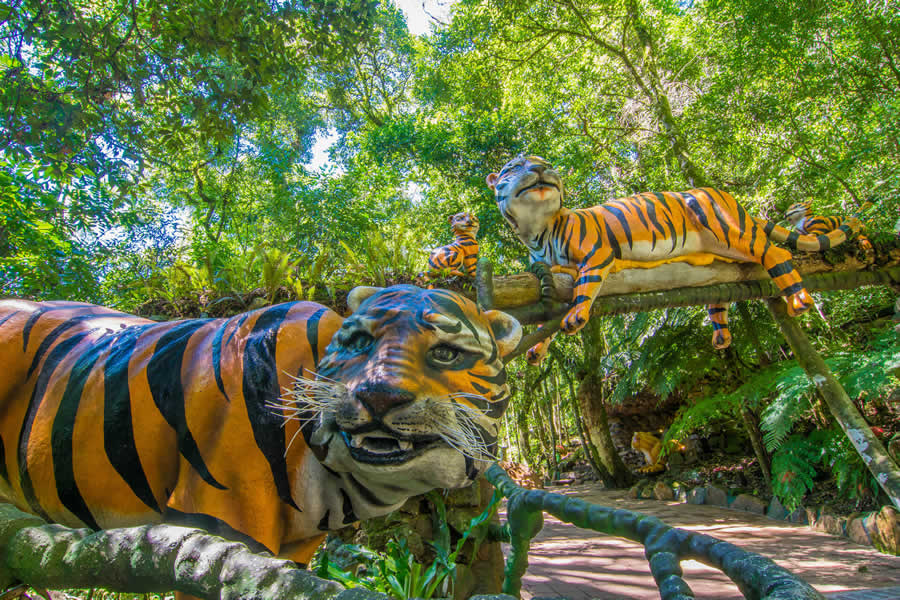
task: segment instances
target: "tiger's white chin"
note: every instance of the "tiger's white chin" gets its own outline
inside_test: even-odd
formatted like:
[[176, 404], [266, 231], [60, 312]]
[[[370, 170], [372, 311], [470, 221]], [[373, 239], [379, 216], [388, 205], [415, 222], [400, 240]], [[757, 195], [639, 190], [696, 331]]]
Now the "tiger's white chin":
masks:
[[[443, 443], [438, 443], [402, 462], [380, 464], [356, 460], [341, 435], [335, 431], [327, 442], [328, 452], [321, 464], [339, 474], [345, 483], [344, 489], [350, 494], [357, 516], [362, 519], [384, 514], [413, 496], [438, 488], [456, 488], [470, 485], [474, 477], [489, 466], [490, 461], [468, 459], [458, 451]], [[378, 498], [379, 504], [374, 506], [368, 498]]]

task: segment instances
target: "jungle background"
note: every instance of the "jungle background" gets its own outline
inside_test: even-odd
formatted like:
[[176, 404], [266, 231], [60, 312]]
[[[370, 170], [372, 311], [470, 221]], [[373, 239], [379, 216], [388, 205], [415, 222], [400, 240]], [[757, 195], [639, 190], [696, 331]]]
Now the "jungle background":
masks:
[[[479, 246], [499, 274], [524, 271], [526, 253], [501, 219], [483, 179], [517, 153], [539, 154], [563, 171], [568, 207], [588, 206], [635, 192], [712, 185], [727, 189], [755, 214], [778, 221], [789, 203], [810, 199], [818, 215], [861, 213], [875, 248], [893, 245], [900, 201], [900, 6], [897, 2], [850, 0], [672, 0], [458, 0], [423, 33], [410, 33], [402, 11], [388, 1], [350, 0], [13, 0], [0, 6], [0, 296], [89, 301], [159, 319], [225, 315], [285, 300], [312, 299], [343, 310], [343, 298], [354, 285], [418, 282], [430, 249], [451, 241], [446, 216], [467, 209], [480, 218]], [[507, 459], [528, 466], [540, 481], [596, 479], [609, 486], [630, 486], [643, 461], [628, 445], [634, 430], [660, 433], [686, 447], [670, 471], [686, 482], [714, 481], [766, 497], [776, 494], [789, 509], [806, 501], [830, 503], [845, 513], [885, 504], [878, 488], [798, 365], [762, 303], [751, 301], [732, 313], [734, 346], [723, 353], [710, 346], [711, 328], [699, 306], [593, 319], [580, 335], [560, 340], [540, 369], [518, 359], [509, 367], [514, 391], [501, 440]], [[801, 324], [879, 436], [888, 444], [900, 428], [897, 368], [900, 346], [891, 322], [896, 291], [882, 287], [822, 294]]]

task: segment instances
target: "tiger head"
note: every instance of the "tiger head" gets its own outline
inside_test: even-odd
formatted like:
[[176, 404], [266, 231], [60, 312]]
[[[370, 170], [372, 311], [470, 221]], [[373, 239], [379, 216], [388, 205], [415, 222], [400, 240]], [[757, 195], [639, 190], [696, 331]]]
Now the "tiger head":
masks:
[[502, 358], [515, 348], [523, 332], [517, 320], [499, 311], [480, 311], [472, 301], [449, 291], [404, 285], [387, 288], [356, 288], [347, 300], [353, 312], [334, 335], [319, 365], [315, 379], [300, 379], [284, 401], [296, 409], [306, 441], [323, 465], [388, 503], [438, 487], [451, 488], [468, 485], [494, 458], [499, 422], [510, 397]]
[[479, 230], [479, 221], [477, 217], [471, 213], [467, 212], [460, 212], [449, 217], [449, 221], [453, 235], [467, 235], [475, 238]]
[[811, 208], [811, 204], [808, 200], [803, 202], [794, 203], [789, 206], [785, 212], [785, 217], [793, 226], [800, 226], [808, 214]]
[[499, 210], [521, 240], [528, 245], [540, 234], [562, 209], [563, 185], [559, 173], [552, 168], [548, 162], [538, 156], [520, 156], [511, 160], [497, 173], [490, 173], [486, 179], [487, 185], [494, 191]]

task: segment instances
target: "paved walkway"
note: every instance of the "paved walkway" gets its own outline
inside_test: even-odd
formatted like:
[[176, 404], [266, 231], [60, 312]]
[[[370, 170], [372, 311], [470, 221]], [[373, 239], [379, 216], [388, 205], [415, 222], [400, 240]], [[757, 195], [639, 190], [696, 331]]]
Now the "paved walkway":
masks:
[[[586, 485], [549, 489], [595, 503], [655, 515], [670, 525], [704, 533], [766, 556], [798, 575], [833, 600], [900, 600], [900, 557], [891, 557], [846, 539], [745, 512], [716, 507], [627, 499], [623, 491], [603, 491]], [[573, 600], [659, 600], [659, 594], [639, 544], [577, 528], [545, 514], [545, 526], [534, 542], [529, 555], [529, 568], [523, 580], [523, 598], [542, 597], [563, 597]], [[722, 572], [694, 561], [683, 561], [684, 578], [699, 599], [728, 600], [743, 598], [736, 587]]]

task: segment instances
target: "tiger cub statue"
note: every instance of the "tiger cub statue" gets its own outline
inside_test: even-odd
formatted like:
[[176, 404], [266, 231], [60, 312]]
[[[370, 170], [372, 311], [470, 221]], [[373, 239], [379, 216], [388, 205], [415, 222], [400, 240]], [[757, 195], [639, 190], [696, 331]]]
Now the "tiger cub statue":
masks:
[[522, 333], [518, 322], [501, 311], [481, 311], [472, 301], [452, 292], [399, 285], [388, 289], [356, 288], [347, 300], [353, 314], [345, 318], [311, 301], [278, 304], [225, 319], [196, 319], [159, 323], [87, 303], [0, 301], [0, 359], [7, 369], [0, 383], [0, 497], [21, 509], [70, 527], [111, 528], [165, 522], [194, 526], [302, 564], [307, 562], [327, 531], [394, 510], [412, 496], [434, 488], [466, 487], [494, 460], [499, 421], [510, 397], [502, 358], [516, 346]]
[[[791, 204], [785, 212], [785, 217], [801, 235], [819, 235], [826, 234], [839, 228], [844, 224], [845, 219], [841, 217], [812, 215], [810, 201]], [[856, 236], [860, 247], [867, 252], [872, 250], [871, 242], [861, 233]], [[862, 207], [868, 207], [868, 203]]]
[[[814, 303], [792, 263], [790, 252], [770, 243], [777, 240], [802, 251], [819, 251], [839, 244], [859, 228], [858, 220], [849, 219], [835, 230], [823, 235], [811, 236], [789, 231], [769, 221], [753, 217], [726, 192], [709, 188], [695, 189], [682, 192], [647, 192], [609, 201], [591, 208], [570, 210], [562, 206], [563, 186], [560, 175], [543, 158], [519, 156], [508, 162], [500, 171], [487, 176], [486, 183], [493, 191], [500, 212], [529, 251], [532, 265], [543, 263], [551, 265], [551, 271], [571, 273], [575, 281], [573, 305], [562, 320], [561, 327], [567, 334], [574, 334], [587, 323], [591, 306], [607, 274], [626, 268], [650, 268], [669, 262], [708, 264], [716, 258], [762, 264], [785, 296], [788, 313], [794, 317], [809, 309]], [[709, 312], [714, 325], [713, 346], [725, 349], [731, 342], [725, 305], [710, 305]], [[546, 353], [552, 338], [531, 348], [528, 353], [529, 362], [538, 363]]]
[[650, 432], [639, 432], [635, 431], [631, 441], [631, 448], [640, 452], [644, 455], [647, 466], [637, 469], [641, 473], [658, 473], [666, 470], [667, 460], [666, 456], [660, 456], [662, 448], [662, 441]]
[[461, 212], [449, 217], [451, 229], [455, 236], [455, 240], [450, 244], [437, 248], [432, 251], [428, 260], [428, 270], [424, 275], [429, 281], [448, 269], [450, 275], [475, 277], [478, 251], [478, 244], [476, 238], [479, 228], [479, 221], [476, 216], [468, 212]]

